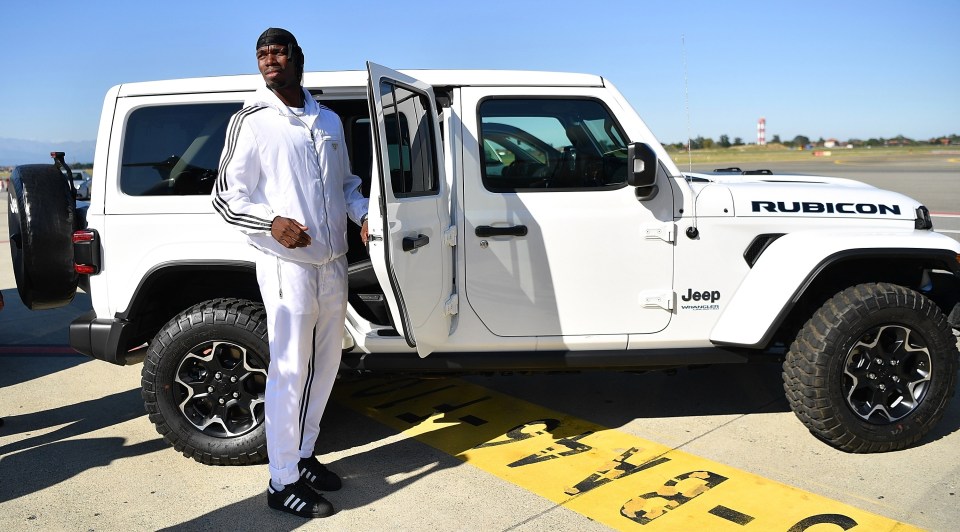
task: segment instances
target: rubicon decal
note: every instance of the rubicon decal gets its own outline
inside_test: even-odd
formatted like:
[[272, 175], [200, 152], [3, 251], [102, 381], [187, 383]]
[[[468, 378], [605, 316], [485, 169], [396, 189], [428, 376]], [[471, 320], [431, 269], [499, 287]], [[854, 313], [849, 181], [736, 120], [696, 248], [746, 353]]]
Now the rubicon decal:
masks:
[[810, 202], [796, 202], [752, 201], [752, 212], [779, 213], [810, 213], [815, 214], [820, 213], [831, 214], [892, 215], [901, 215], [900, 205], [891, 205], [867, 203], [832, 203]]

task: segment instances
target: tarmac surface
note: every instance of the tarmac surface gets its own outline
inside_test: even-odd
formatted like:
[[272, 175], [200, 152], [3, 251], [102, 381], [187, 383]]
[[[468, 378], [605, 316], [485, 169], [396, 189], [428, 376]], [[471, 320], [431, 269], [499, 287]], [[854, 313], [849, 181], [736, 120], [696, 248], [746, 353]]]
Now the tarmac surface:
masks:
[[[799, 523], [793, 515], [832, 516], [834, 526], [806, 520], [795, 530], [885, 530], [902, 529], [955, 530], [960, 519], [960, 396], [954, 396], [941, 423], [915, 447], [894, 453], [854, 455], [837, 451], [811, 436], [790, 411], [783, 394], [778, 365], [722, 366], [664, 374], [599, 373], [470, 377], [409, 382], [430, 394], [450, 387], [495, 398], [499, 406], [471, 412], [496, 426], [510, 426], [514, 415], [550, 416], [597, 432], [579, 441], [617, 453], [639, 448], [722, 475], [729, 482], [686, 493], [686, 504], [642, 525], [616, 515], [629, 497], [584, 499], [552, 497], [551, 493], [569, 493], [571, 483], [549, 487], [551, 477], [582, 479], [595, 467], [579, 470], [556, 449], [575, 451], [577, 437], [552, 431], [550, 452], [536, 454], [540, 474], [512, 476], [475, 450], [512, 434], [506, 430], [478, 436], [480, 443], [448, 447], [464, 433], [441, 431], [457, 423], [449, 417], [404, 425], [386, 407], [359, 400], [357, 390], [396, 385], [378, 379], [341, 381], [323, 421], [318, 457], [344, 477], [344, 490], [327, 495], [339, 512], [325, 520], [305, 521], [269, 510], [266, 505], [267, 466], [210, 467], [183, 457], [164, 442], [145, 415], [140, 394], [140, 365], [119, 367], [77, 355], [67, 347], [67, 325], [91, 306], [83, 292], [66, 308], [30, 313], [18, 300], [6, 241], [0, 247], [0, 284], [7, 307], [0, 313], [0, 516], [0, 530], [480, 530], [781, 530]], [[960, 165], [939, 160], [898, 171], [821, 162], [795, 170], [866, 180], [884, 188], [901, 189], [942, 214], [960, 213]], [[636, 481], [630, 494], [646, 493], [643, 481], [670, 482], [671, 475], [655, 475], [666, 464], [612, 483]], [[0, 240], [6, 240], [6, 201], [0, 208]], [[935, 219], [938, 228], [956, 220], [949, 216]], [[411, 411], [434, 403], [409, 405]], [[740, 480], [742, 489], [725, 489]]]

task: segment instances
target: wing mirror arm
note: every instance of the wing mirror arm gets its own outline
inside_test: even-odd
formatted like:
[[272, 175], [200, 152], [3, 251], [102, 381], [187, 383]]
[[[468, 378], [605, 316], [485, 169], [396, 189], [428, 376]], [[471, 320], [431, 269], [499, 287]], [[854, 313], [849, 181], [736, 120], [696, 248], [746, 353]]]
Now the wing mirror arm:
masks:
[[653, 199], [659, 189], [656, 184], [657, 170], [659, 165], [656, 153], [648, 144], [638, 142], [628, 145], [627, 170], [627, 183], [636, 188], [636, 195], [638, 199], [643, 200]]

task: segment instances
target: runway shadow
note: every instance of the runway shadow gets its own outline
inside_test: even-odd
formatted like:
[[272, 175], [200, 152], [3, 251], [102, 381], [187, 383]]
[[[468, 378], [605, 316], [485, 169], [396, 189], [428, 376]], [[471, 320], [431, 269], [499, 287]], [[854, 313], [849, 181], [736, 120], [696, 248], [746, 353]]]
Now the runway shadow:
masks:
[[[145, 415], [139, 389], [133, 389], [92, 400], [23, 415], [5, 415], [0, 437], [9, 441], [11, 435], [41, 433], [16, 441], [12, 441], [0, 446], [0, 465], [3, 471], [3, 480], [0, 484], [0, 503], [30, 494], [60, 483], [86, 470], [107, 465], [118, 459], [158, 451], [169, 447], [161, 438], [126, 447], [122, 438], [73, 439], [79, 436], [97, 431]], [[49, 433], [43, 430], [55, 426], [61, 426]]]

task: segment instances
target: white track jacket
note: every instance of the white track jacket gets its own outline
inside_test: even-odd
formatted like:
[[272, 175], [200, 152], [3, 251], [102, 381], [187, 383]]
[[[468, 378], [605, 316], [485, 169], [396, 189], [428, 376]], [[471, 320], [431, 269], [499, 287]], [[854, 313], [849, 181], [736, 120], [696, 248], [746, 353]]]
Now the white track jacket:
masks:
[[[213, 207], [228, 222], [246, 233], [251, 244], [265, 252], [302, 263], [324, 264], [345, 254], [348, 246], [346, 236], [348, 217], [358, 224], [367, 211], [368, 202], [360, 192], [360, 179], [351, 173], [341, 120], [333, 111], [319, 104], [305, 91], [304, 115], [298, 116], [269, 89], [261, 87], [230, 120], [213, 195]], [[293, 249], [285, 248], [270, 235], [272, 220], [277, 216], [292, 218], [306, 226], [312, 242], [309, 246]]]

